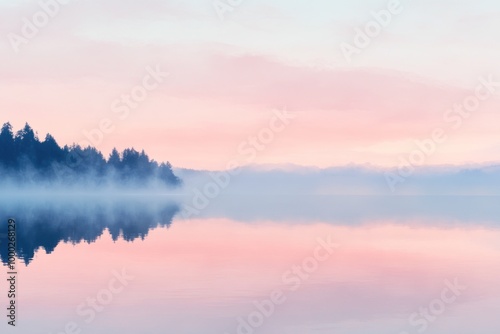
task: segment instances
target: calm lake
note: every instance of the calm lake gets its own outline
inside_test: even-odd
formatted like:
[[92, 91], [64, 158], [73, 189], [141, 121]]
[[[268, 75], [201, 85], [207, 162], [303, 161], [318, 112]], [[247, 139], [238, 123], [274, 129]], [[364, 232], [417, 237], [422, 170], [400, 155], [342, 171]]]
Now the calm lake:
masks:
[[[37, 199], [4, 201], [1, 214], [3, 227], [9, 217], [17, 222], [18, 313], [16, 330], [20, 333], [103, 333], [268, 334], [364, 334], [368, 333], [497, 334], [500, 327], [500, 210], [497, 197], [354, 197], [324, 196], [220, 197], [199, 214], [188, 217], [181, 215], [184, 198], [120, 198], [115, 200], [92, 198]], [[3, 265], [8, 261], [5, 235], [0, 245]], [[9, 289], [3, 276], [0, 285], [2, 295]]]

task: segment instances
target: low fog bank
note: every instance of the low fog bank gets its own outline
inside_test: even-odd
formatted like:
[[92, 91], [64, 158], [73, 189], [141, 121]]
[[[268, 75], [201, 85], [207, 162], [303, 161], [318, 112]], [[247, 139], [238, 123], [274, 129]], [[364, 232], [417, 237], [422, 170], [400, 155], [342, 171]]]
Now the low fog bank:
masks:
[[92, 192], [97, 193], [105, 191], [119, 193], [129, 191], [143, 191], [169, 193], [174, 193], [182, 184], [181, 180], [172, 173], [171, 166], [154, 164], [149, 168], [139, 169], [117, 168], [108, 166], [104, 167], [97, 165], [86, 168], [69, 166], [64, 163], [53, 163], [46, 169], [35, 168], [32, 164], [27, 163], [21, 167], [14, 169], [0, 166], [0, 194], [20, 192], [28, 193], [33, 192]]
[[262, 166], [256, 167], [252, 166], [239, 169], [238, 173], [199, 171], [180, 169], [175, 172], [184, 180], [182, 210], [179, 216], [185, 219], [200, 218], [227, 218], [239, 221], [276, 221], [304, 223], [317, 222], [328, 222], [341, 225], [379, 222], [384, 221], [413, 222], [419, 225], [424, 224], [434, 225], [443, 224], [450, 226], [457, 224], [479, 224], [496, 227], [500, 225], [500, 168], [495, 166], [484, 167], [444, 167], [422, 168], [409, 177], [393, 193], [386, 180], [387, 173], [398, 173], [394, 170], [373, 169], [366, 167], [349, 167], [324, 169], [290, 166], [270, 167]]
[[410, 174], [396, 169], [385, 169], [356, 166], [338, 167], [323, 169], [306, 167], [286, 166], [273, 167], [269, 166], [251, 166], [225, 172], [218, 172], [200, 171], [185, 169], [174, 169], [175, 173], [184, 181], [183, 191], [189, 193], [200, 192], [207, 195], [216, 192], [214, 184], [219, 188], [220, 193], [233, 195], [242, 194], [252, 195], [291, 194], [330, 195], [458, 195], [466, 196], [471, 195], [500, 195], [500, 166], [489, 166], [428, 167], [416, 169]]
[[170, 196], [174, 197], [183, 193], [182, 185], [172, 186], [166, 185], [161, 181], [154, 179], [149, 179], [143, 182], [131, 181], [127, 181], [111, 178], [97, 182], [90, 178], [81, 178], [72, 182], [62, 182], [57, 180], [34, 182], [26, 182], [20, 183], [12, 179], [4, 179], [0, 184], [0, 201], [6, 198], [41, 197], [50, 197], [54, 198], [77, 197], [83, 196], [101, 198], [109, 197], [114, 198], [133, 196]]
[[131, 173], [125, 176], [121, 173], [114, 173], [112, 167], [104, 174], [92, 170], [76, 174], [69, 171], [61, 177], [51, 177], [31, 172], [27, 169], [14, 175], [10, 172], [0, 168], [0, 198], [20, 194], [44, 195], [51, 196], [70, 194], [91, 194], [114, 197], [130, 194], [149, 196], [162, 196], [166, 195], [190, 197], [197, 195], [209, 198], [225, 195], [342, 195], [383, 196], [426, 196], [435, 195], [458, 196], [500, 196], [500, 166], [431, 167], [418, 169], [411, 174], [401, 176], [397, 169], [384, 169], [361, 166], [336, 167], [324, 169], [292, 166], [251, 166], [229, 171], [205, 171], [175, 168], [168, 166], [168, 173], [174, 182], [165, 181], [165, 177], [157, 176], [152, 172], [141, 175]]
[[[290, 224], [301, 224], [328, 223], [341, 226], [350, 225], [396, 223], [417, 226], [450, 227], [469, 225], [475, 227], [480, 226], [500, 228], [500, 196], [439, 196], [435, 195], [421, 196], [379, 196], [345, 195], [235, 195], [222, 195], [210, 201], [207, 206], [198, 210], [193, 203], [193, 197], [187, 198], [181, 206], [182, 209], [178, 216], [179, 219], [229, 219], [234, 221], [251, 223], [258, 222], [268, 222]], [[186, 212], [186, 206], [192, 209]]]

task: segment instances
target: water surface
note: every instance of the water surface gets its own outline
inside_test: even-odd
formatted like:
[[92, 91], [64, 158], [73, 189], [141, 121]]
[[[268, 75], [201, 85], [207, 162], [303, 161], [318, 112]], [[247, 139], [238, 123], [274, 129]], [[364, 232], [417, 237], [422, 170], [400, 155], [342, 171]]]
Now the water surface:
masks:
[[[19, 309], [17, 330], [21, 333], [63, 333], [67, 325], [73, 323], [84, 333], [204, 333], [209, 334], [258, 333], [267, 334], [290, 333], [304, 334], [311, 333], [418, 333], [422, 331], [433, 334], [498, 333], [500, 304], [500, 239], [498, 198], [437, 197], [433, 198], [307, 197], [254, 198], [243, 197], [219, 198], [197, 216], [186, 218], [181, 215], [182, 201], [121, 199], [117, 201], [104, 201], [95, 199], [13, 203], [4, 206], [5, 217], [15, 217], [18, 224]], [[98, 310], [91, 316], [89, 300], [104, 296], [118, 271], [132, 277], [104, 306], [97, 301]], [[278, 290], [282, 301], [260, 320], [256, 313]], [[338, 246], [330, 253], [324, 248], [318, 254], [317, 249], [330, 237]], [[443, 302], [443, 291], [451, 284], [459, 284], [459, 294], [445, 293], [447, 303]], [[6, 259], [3, 248], [0, 253], [5, 263]], [[259, 326], [246, 325], [254, 320]], [[3, 279], [0, 288], [7, 291]]]

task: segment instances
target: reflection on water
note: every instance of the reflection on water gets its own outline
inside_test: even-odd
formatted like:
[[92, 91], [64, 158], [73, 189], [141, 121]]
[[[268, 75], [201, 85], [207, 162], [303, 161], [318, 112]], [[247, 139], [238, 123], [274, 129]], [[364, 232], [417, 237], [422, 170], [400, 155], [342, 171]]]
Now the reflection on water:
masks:
[[[9, 206], [26, 230], [20, 232], [20, 255], [26, 259], [33, 258], [33, 251], [42, 246], [51, 254], [39, 251], [30, 265], [20, 269], [20, 333], [61, 333], [69, 321], [76, 322], [83, 333], [102, 334], [106, 333], [259, 334], [315, 334], [418, 333], [423, 327], [422, 309], [436, 306], [447, 284], [456, 280], [467, 288], [442, 310], [429, 316], [425, 334], [498, 334], [500, 305], [500, 232], [497, 200], [490, 198], [398, 198], [297, 198], [253, 199], [243, 198], [216, 199], [200, 216], [185, 219], [176, 214], [179, 206], [155, 201], [135, 201], [93, 204]], [[78, 306], [107, 287], [113, 271], [124, 269], [135, 279], [89, 322], [77, 312]], [[256, 304], [265, 300], [278, 288], [286, 298], [257, 329], [238, 331], [241, 321], [256, 311]], [[300, 274], [289, 271], [313, 255], [319, 238], [326, 239], [330, 235], [340, 246], [332, 255], [307, 272]]]
[[[104, 201], [80, 201], [74, 202], [66, 201], [62, 202], [24, 203], [12, 203], [2, 208], [3, 214], [0, 219], [5, 222], [12, 217], [17, 221], [17, 255], [28, 265], [38, 249], [43, 248], [47, 254], [51, 254], [60, 242], [75, 244], [82, 242], [93, 243], [107, 230], [114, 241], [121, 238], [127, 241], [132, 241], [138, 238], [143, 239], [147, 236], [150, 229], [161, 227], [169, 227], [175, 214], [179, 211], [179, 207], [172, 203], [133, 201], [108, 202]], [[6, 247], [1, 247], [0, 256], [3, 263], [8, 263], [8, 253]], [[0, 237], [0, 244], [6, 244], [6, 234]], [[8, 216], [4, 215], [8, 212]]]
[[[336, 225], [368, 223], [387, 220], [410, 221], [431, 225], [442, 224], [448, 225], [453, 224], [493, 225], [500, 226], [500, 207], [496, 196], [472, 197], [435, 196], [431, 197], [414, 196], [398, 197], [364, 196], [292, 196], [226, 197], [222, 196], [199, 214], [199, 218], [226, 218], [246, 222], [264, 220], [281, 221], [287, 224], [294, 223], [328, 222]], [[180, 210], [180, 205], [170, 201], [132, 199], [116, 201], [89, 199], [84, 200], [40, 201], [21, 202], [11, 201], [6, 203], [0, 215], [0, 221], [4, 221], [13, 216], [17, 222], [17, 247], [18, 255], [27, 265], [32, 260], [36, 251], [42, 247], [49, 255], [61, 241], [74, 244], [82, 242], [93, 243], [107, 229], [115, 242], [119, 237], [127, 241], [133, 241], [138, 238], [143, 239], [147, 236], [149, 230], [158, 227], [169, 227], [173, 218]], [[3, 263], [7, 263], [7, 251], [4, 246], [0, 251], [0, 257]], [[5, 241], [6, 235], [0, 235], [0, 242]]]

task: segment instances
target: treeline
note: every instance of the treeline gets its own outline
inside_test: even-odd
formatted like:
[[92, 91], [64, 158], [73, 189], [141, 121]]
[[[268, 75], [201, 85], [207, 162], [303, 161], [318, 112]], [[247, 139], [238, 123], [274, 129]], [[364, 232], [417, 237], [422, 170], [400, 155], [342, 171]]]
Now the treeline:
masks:
[[76, 145], [60, 147], [51, 135], [47, 134], [44, 141], [40, 141], [34, 130], [27, 124], [20, 130], [14, 134], [11, 124], [5, 122], [0, 131], [0, 169], [4, 180], [22, 184], [43, 182], [79, 185], [83, 182], [86, 185], [100, 185], [117, 183], [116, 185], [140, 187], [151, 185], [177, 185], [181, 182], [175, 175], [169, 162], [159, 164], [148, 157], [144, 151], [139, 152], [134, 149], [127, 149], [120, 153], [114, 148], [108, 159], [94, 147], [83, 147]]

